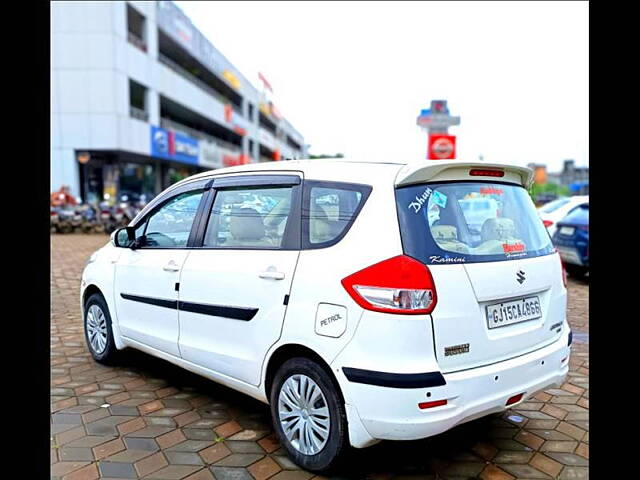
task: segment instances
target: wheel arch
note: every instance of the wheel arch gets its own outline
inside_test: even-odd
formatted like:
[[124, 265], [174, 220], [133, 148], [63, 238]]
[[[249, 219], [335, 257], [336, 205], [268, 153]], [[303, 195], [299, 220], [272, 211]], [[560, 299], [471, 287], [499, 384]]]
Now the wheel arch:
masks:
[[90, 283], [85, 289], [82, 296], [82, 303], [83, 309], [86, 304], [87, 300], [89, 299], [92, 294], [98, 293], [106, 299], [105, 295], [97, 285], [93, 283]]
[[316, 352], [310, 348], [299, 344], [285, 344], [280, 346], [272, 353], [267, 362], [264, 381], [264, 390], [268, 403], [270, 399], [270, 393], [276, 373], [281, 365], [291, 358], [298, 357], [302, 357], [307, 358], [317, 363], [329, 376], [343, 403], [345, 402], [343, 394], [335, 374], [327, 362]]

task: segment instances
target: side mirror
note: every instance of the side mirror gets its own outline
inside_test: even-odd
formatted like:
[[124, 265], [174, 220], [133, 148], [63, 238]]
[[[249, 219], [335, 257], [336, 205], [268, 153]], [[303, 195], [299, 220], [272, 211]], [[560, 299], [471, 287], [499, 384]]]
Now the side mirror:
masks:
[[121, 248], [130, 248], [134, 245], [135, 239], [135, 231], [133, 227], [126, 226], [115, 230], [111, 235], [111, 242], [113, 246]]

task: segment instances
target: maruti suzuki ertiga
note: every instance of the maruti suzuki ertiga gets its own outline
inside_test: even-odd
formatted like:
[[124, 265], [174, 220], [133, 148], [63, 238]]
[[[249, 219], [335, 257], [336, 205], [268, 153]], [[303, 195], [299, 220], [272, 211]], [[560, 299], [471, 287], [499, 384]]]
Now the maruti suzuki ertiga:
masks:
[[[364, 448], [383, 440], [410, 440], [431, 436], [473, 419], [514, 406], [546, 388], [561, 385], [568, 371], [571, 334], [566, 318], [566, 295], [563, 266], [526, 190], [532, 174], [528, 168], [495, 163], [450, 161], [368, 163], [339, 160], [309, 160], [244, 165], [197, 174], [170, 187], [148, 204], [126, 228], [115, 231], [109, 243], [92, 255], [82, 277], [81, 298], [88, 348], [97, 362], [108, 362], [124, 347], [133, 347], [176, 364], [269, 404], [281, 443], [297, 465], [318, 472], [333, 467], [348, 447]], [[468, 206], [486, 204], [492, 206], [475, 213]]]

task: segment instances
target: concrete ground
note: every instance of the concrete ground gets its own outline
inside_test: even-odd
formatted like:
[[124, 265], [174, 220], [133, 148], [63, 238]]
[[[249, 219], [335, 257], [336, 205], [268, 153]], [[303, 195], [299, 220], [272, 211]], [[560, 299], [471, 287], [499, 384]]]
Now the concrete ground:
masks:
[[[267, 406], [241, 394], [160, 360], [135, 351], [130, 351], [117, 367], [102, 366], [93, 361], [85, 345], [78, 295], [81, 272], [89, 255], [108, 241], [105, 235], [51, 235], [51, 476], [56, 479], [85, 480], [116, 478], [218, 480], [305, 480], [315, 476], [299, 469], [289, 461], [274, 435]], [[562, 388], [547, 390], [512, 410], [462, 425], [435, 437], [413, 442], [383, 442], [371, 448], [355, 451], [340, 477], [379, 480], [397, 478], [506, 480], [511, 479], [588, 479], [589, 437], [589, 358], [588, 282], [570, 279], [568, 316], [574, 335], [569, 377]]]

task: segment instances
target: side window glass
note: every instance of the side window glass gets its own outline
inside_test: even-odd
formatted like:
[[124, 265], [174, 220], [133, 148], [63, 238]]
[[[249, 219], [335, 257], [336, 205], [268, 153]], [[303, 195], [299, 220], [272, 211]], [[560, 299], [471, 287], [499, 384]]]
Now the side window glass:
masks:
[[142, 228], [145, 238], [144, 247], [181, 248], [186, 247], [187, 242], [203, 192], [202, 190], [196, 191], [186, 192], [175, 197], [168, 202], [151, 215], [145, 223], [146, 229], [142, 227], [136, 230], [136, 238], [139, 238]]
[[351, 223], [363, 199], [363, 191], [336, 187], [315, 187], [310, 188], [310, 201], [308, 219], [308, 230], [309, 236], [308, 240], [311, 245], [325, 244], [336, 240]]
[[238, 248], [281, 248], [291, 209], [293, 187], [277, 187], [259, 188], [241, 187], [232, 189], [219, 190], [216, 195], [204, 238], [203, 247]]

